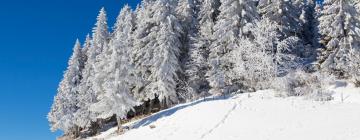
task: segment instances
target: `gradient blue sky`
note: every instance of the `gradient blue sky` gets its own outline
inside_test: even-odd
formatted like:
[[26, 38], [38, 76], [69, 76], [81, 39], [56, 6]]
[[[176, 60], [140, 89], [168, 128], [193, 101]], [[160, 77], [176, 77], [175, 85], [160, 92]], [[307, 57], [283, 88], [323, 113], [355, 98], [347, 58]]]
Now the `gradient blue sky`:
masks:
[[0, 103], [0, 140], [53, 140], [60, 133], [51, 133], [48, 124], [46, 117], [52, 103], [58, 84], [67, 65], [68, 58], [71, 54], [72, 48], [76, 38], [84, 39], [86, 34], [90, 32], [94, 24], [99, 10], [104, 6], [108, 12], [109, 22], [112, 25], [120, 9], [125, 3], [129, 3], [133, 8], [140, 0], [2, 0], [0, 3]]

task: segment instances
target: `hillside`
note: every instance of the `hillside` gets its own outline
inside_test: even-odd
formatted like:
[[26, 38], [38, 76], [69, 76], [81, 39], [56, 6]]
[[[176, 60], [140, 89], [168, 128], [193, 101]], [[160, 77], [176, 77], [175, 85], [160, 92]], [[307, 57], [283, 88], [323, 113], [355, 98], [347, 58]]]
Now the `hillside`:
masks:
[[[139, 116], [203, 97], [210, 97], [220, 95], [226, 96], [237, 91], [248, 92], [270, 89], [285, 92], [286, 96], [300, 96], [307, 97], [311, 96], [313, 100], [330, 100], [332, 93], [325, 90], [327, 84], [336, 79], [350, 82], [360, 86], [360, 15], [359, 2], [344, 0], [326, 0], [322, 3], [311, 0], [170, 0], [144, 0], [135, 8], [125, 4], [116, 18], [116, 22], [111, 24], [105, 7], [101, 8], [91, 34], [86, 37], [85, 41], [77, 40], [62, 79], [60, 83], [53, 103], [47, 117], [52, 131], [62, 131], [65, 136], [74, 138], [92, 136], [101, 132], [106, 125], [105, 121], [120, 122], [132, 116]], [[202, 102], [195, 106], [207, 105], [215, 111], [224, 110], [217, 119], [209, 121], [216, 123], [230, 110], [225, 106], [215, 104], [223, 100], [219, 100], [215, 102]], [[235, 103], [226, 100], [227, 105], [235, 110], [244, 106], [256, 106], [242, 103], [247, 101], [233, 99]], [[205, 138], [213, 133], [205, 134], [207, 130], [199, 130], [200, 137]], [[190, 112], [184, 112], [193, 119], [198, 114]], [[266, 101], [259, 106], [269, 106]], [[159, 130], [157, 135], [165, 137]], [[293, 109], [284, 107], [285, 112]], [[244, 112], [239, 112], [242, 116], [246, 116]]]
[[[277, 97], [278, 93], [271, 90], [266, 90], [253, 93], [236, 94], [230, 97], [225, 98], [210, 98], [176, 106], [158, 113], [139, 121], [127, 124], [131, 129], [124, 134], [119, 136], [115, 134], [116, 128], [113, 128], [97, 136], [86, 139], [89, 140], [181, 140], [217, 140], [221, 139], [228, 140], [237, 140], [241, 139], [250, 140], [287, 140], [290, 138], [293, 140], [358, 140], [360, 136], [360, 89], [340, 82], [329, 88], [334, 91], [334, 100], [326, 102], [308, 100], [303, 97], [286, 97], [288, 98]], [[152, 130], [150, 126], [156, 126]]]

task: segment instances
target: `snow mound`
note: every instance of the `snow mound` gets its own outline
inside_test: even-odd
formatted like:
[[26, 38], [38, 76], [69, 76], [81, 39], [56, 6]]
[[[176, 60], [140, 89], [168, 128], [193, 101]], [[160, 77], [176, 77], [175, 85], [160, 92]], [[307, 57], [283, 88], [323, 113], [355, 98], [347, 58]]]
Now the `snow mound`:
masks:
[[[285, 98], [275, 97], [276, 93], [271, 90], [260, 91], [255, 93], [248, 93], [235, 95], [225, 98], [210, 98], [176, 106], [167, 110], [160, 112], [142, 120], [128, 124], [133, 129], [120, 136], [115, 134], [116, 128], [111, 129], [96, 137], [88, 138], [88, 140], [190, 140], [238, 140], [242, 139], [247, 140], [286, 140], [290, 139], [295, 140], [360, 140], [360, 89], [346, 84], [338, 83], [329, 89], [335, 91], [334, 100], [327, 102], [322, 102], [307, 100], [301, 97], [293, 97]], [[156, 128], [150, 128], [151, 125]]]

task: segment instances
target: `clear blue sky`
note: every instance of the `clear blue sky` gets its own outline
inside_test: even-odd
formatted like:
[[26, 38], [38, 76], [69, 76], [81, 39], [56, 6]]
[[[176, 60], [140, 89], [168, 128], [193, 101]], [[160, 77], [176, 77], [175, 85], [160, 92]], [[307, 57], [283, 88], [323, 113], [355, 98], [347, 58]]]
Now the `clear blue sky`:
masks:
[[68, 58], [71, 54], [72, 48], [76, 38], [84, 39], [86, 34], [90, 32], [95, 22], [98, 11], [104, 6], [108, 12], [109, 22], [112, 25], [120, 9], [125, 3], [129, 3], [133, 8], [140, 0], [2, 0], [0, 3], [0, 103], [0, 140], [53, 140], [60, 133], [51, 133], [48, 124], [46, 117], [52, 103], [58, 84], [67, 65]]

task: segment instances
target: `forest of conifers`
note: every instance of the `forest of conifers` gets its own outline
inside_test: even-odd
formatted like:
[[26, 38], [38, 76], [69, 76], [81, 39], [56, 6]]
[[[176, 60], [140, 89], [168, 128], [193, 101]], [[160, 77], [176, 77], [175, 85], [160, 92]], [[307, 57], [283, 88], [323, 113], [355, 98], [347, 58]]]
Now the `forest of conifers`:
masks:
[[176, 104], [190, 101], [207, 96], [225, 96], [234, 92], [250, 92], [266, 89], [275, 89], [287, 96], [308, 96], [317, 100], [331, 100], [330, 96], [322, 86], [325, 82], [330, 82], [334, 79], [343, 79], [360, 85], [360, 0], [326, 0], [322, 3], [311, 0], [143, 0], [135, 9], [125, 5], [121, 10], [116, 20], [114, 27], [110, 30], [108, 26], [105, 8], [101, 9], [91, 35], [87, 36], [85, 42], [81, 43], [77, 40], [63, 78], [59, 85], [57, 94], [48, 117], [52, 131], [61, 130], [67, 135], [79, 136], [96, 134], [110, 119], [120, 125], [121, 121], [139, 115], [166, 108]]

